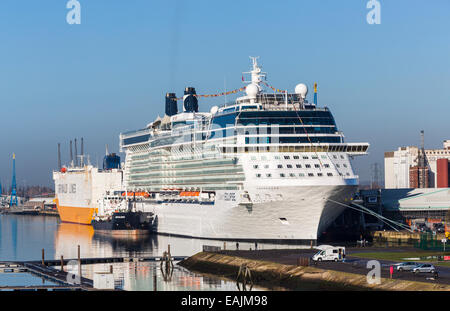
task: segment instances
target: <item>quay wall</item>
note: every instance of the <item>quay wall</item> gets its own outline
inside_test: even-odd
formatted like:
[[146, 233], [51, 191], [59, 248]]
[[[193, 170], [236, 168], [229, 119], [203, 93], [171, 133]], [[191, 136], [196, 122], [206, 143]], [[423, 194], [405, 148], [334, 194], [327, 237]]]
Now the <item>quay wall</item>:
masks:
[[246, 264], [251, 272], [253, 283], [267, 288], [276, 289], [305, 290], [375, 290], [402, 291], [450, 291], [450, 285], [434, 284], [429, 283], [382, 278], [380, 285], [367, 283], [366, 275], [362, 275], [323, 269], [309, 266], [300, 266], [288, 265], [265, 261], [249, 259], [217, 253], [207, 252], [200, 252], [190, 257], [179, 263], [183, 267], [196, 272], [211, 274], [235, 280], [241, 265]]

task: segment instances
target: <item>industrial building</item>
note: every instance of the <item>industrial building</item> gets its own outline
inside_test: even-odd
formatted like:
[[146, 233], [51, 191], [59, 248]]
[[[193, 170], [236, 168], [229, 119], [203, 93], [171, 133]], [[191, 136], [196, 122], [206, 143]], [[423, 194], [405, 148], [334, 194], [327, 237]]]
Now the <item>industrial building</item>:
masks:
[[415, 220], [419, 220], [420, 219], [428, 223], [440, 223], [446, 220], [446, 216], [450, 211], [450, 189], [446, 188], [439, 189], [433, 188], [416, 188], [412, 189], [381, 189], [380, 192], [381, 204], [384, 216], [393, 219], [402, 220], [409, 224]]
[[425, 149], [414, 146], [400, 147], [395, 151], [385, 152], [384, 158], [385, 166], [385, 189], [392, 189], [419, 188], [450, 188], [449, 179], [450, 141], [446, 139], [443, 143], [443, 149]]

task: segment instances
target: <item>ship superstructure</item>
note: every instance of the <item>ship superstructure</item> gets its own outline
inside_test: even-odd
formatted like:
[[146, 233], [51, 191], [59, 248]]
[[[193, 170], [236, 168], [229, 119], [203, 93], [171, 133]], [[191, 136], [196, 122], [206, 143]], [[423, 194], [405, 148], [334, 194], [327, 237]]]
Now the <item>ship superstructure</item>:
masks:
[[350, 157], [367, 154], [369, 143], [345, 143], [343, 133], [338, 130], [334, 119], [328, 107], [318, 108], [315, 95], [314, 104], [306, 101], [307, 85], [297, 84], [294, 94], [273, 88], [274, 93], [264, 92], [264, 86], [269, 86], [256, 58], [252, 58], [253, 64], [245, 90], [245, 94], [234, 102], [220, 107], [215, 106], [208, 112], [198, 112], [199, 98], [194, 88], [186, 88], [183, 97], [183, 111], [178, 113], [176, 94], [170, 93], [166, 94], [166, 115], [149, 124], [141, 130], [120, 134], [120, 147], [126, 154], [124, 182], [128, 191], [137, 191], [149, 193], [144, 201], [157, 215], [159, 233], [205, 238], [243, 240], [295, 240], [316, 241], [321, 232], [342, 212], [344, 207], [335, 202], [349, 202], [358, 185], [358, 177], [353, 172], [350, 161]]
[[94, 166], [88, 163], [85, 164], [83, 157], [79, 164], [74, 164], [73, 160], [68, 166], [63, 167], [58, 171], [53, 171], [53, 177], [55, 184], [55, 200], [60, 218], [62, 222], [76, 223], [90, 225], [93, 219], [94, 214], [98, 213], [100, 205], [106, 195], [111, 194], [122, 189], [122, 171], [120, 168], [120, 159], [116, 154], [106, 154], [104, 161], [103, 169]]

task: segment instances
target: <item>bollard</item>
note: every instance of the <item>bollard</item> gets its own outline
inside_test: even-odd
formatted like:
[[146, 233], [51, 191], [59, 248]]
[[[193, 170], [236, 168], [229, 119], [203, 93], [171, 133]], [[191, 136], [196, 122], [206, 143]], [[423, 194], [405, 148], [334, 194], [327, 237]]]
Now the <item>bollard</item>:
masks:
[[168, 244], [168, 255], [170, 256], [171, 255], [170, 248], [170, 244]]
[[313, 240], [311, 240], [310, 243], [310, 247], [312, 250], [313, 246]]
[[110, 265], [110, 272], [112, 275], [113, 271], [113, 267], [114, 266]]
[[301, 257], [297, 258], [297, 266], [309, 266], [309, 258], [304, 257]]
[[223, 249], [226, 250], [226, 242], [224, 242], [223, 245]]
[[60, 263], [61, 267], [61, 271], [64, 271], [64, 262], [63, 255], [61, 255], [61, 265]]
[[156, 269], [154, 270], [153, 279], [153, 287], [154, 291], [157, 291], [157, 280]]
[[43, 248], [42, 251], [42, 265], [45, 265], [45, 252]]

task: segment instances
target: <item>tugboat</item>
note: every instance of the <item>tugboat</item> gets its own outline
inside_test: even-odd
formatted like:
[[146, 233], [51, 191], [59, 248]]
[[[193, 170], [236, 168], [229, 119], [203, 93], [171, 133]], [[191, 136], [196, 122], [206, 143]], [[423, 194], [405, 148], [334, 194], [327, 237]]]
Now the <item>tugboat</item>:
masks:
[[156, 218], [154, 214], [155, 213], [138, 210], [136, 206], [136, 198], [134, 194], [132, 202], [126, 197], [114, 195], [110, 196], [107, 195], [99, 204], [99, 212], [94, 217], [92, 221], [92, 225], [96, 233], [105, 234], [110, 234], [116, 236], [136, 236], [147, 235], [156, 230]]

